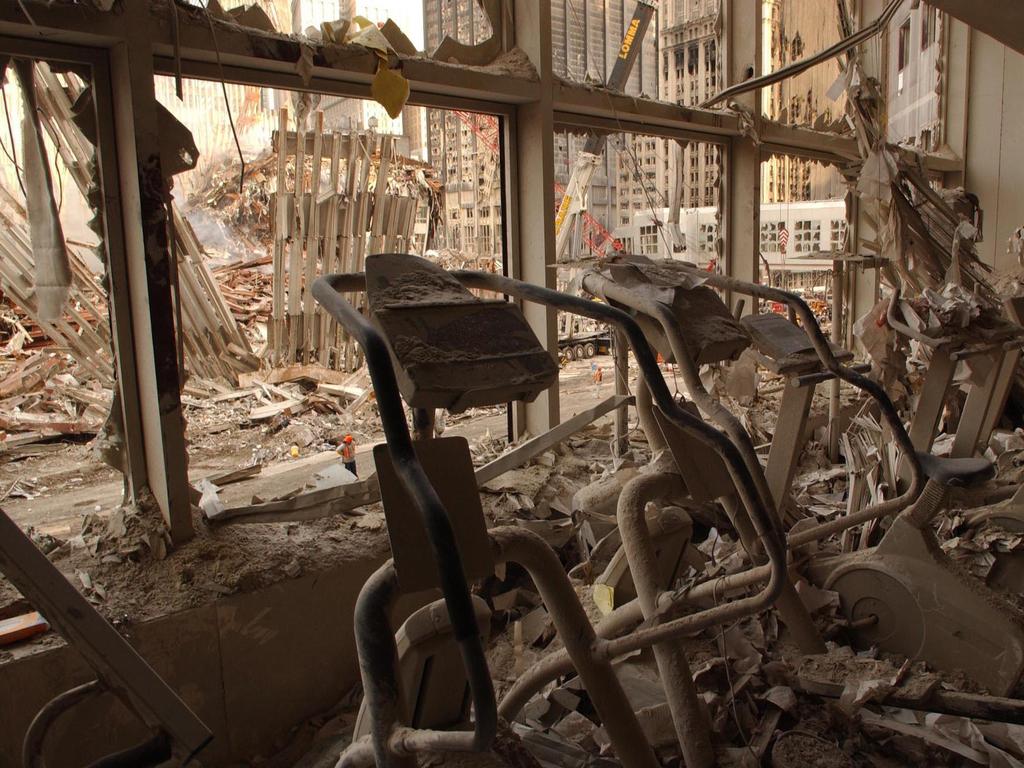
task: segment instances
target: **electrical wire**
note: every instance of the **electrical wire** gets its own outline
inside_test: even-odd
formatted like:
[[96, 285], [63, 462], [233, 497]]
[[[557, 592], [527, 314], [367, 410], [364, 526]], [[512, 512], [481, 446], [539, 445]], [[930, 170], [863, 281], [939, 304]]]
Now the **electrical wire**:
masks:
[[24, 15], [33, 26], [38, 26], [33, 18], [28, 11], [23, 1], [24, 0], [17, 0], [20, 9]]
[[[567, 4], [574, 17], [577, 27], [583, 30], [584, 39], [583, 44], [583, 50], [586, 50], [587, 39], [586, 38], [586, 26], [580, 17], [575, 5], [574, 0], [567, 0]], [[566, 71], [569, 72], [569, 30], [566, 26]], [[585, 80], [586, 72], [583, 79]]]
[[54, 143], [56, 144], [56, 150], [52, 161], [54, 174], [57, 178], [58, 192], [57, 208], [58, 214], [62, 212], [64, 197], [64, 188], [62, 175], [57, 165], [58, 159], [62, 159], [60, 153], [60, 146], [57, 136], [53, 136]]
[[702, 103], [700, 108], [708, 108], [724, 100], [785, 80], [803, 72], [818, 64], [840, 55], [853, 48], [879, 35], [887, 26], [902, 4], [904, 0], [892, 0], [876, 20], [861, 30], [814, 55], [760, 77], [751, 78], [726, 89]]
[[[11, 152], [9, 156], [14, 166], [16, 177], [23, 196], [27, 197], [27, 195], [21, 175], [22, 171], [17, 161], [16, 148], [16, 142], [14, 137], [7, 96], [5, 87], [0, 82], [0, 93], [2, 97], [6, 121], [11, 144]], [[7, 154], [5, 147], [4, 152]]]
[[[10, 161], [17, 171], [21, 171], [22, 170], [17, 164], [14, 158], [11, 153], [8, 149], [6, 143], [0, 138], [0, 150], [6, 158]], [[20, 184], [20, 177], [19, 179], [19, 186]]]
[[[744, 747], [756, 760], [757, 756], [751, 746], [751, 740], [748, 736], [740, 721], [736, 704], [736, 693], [733, 689], [733, 683], [730, 662], [726, 653], [726, 647], [725, 636], [726, 630], [724, 625], [719, 625], [719, 637], [722, 647], [727, 684], [731, 692], [730, 705], [730, 712], [738, 732], [744, 743]], [[717, 594], [714, 594], [717, 588], [717, 582], [712, 593], [716, 608], [719, 604]], [[740, 621], [735, 621], [729, 626], [730, 630], [738, 625]]]
[[[660, 216], [658, 214], [638, 161], [628, 142], [624, 141], [623, 146], [634, 167], [634, 172], [646, 199], [652, 216], [652, 221], [666, 247], [667, 253], [671, 254], [672, 248]], [[605, 90], [605, 95], [607, 99], [615, 121], [623, 135], [627, 134], [622, 125], [610, 93]]]
[[220, 82], [225, 106], [240, 164], [239, 193], [243, 193], [246, 165], [240, 144], [229, 100], [227, 89], [220, 48], [218, 43], [212, 16], [209, 10], [209, 5], [212, 0], [207, 0], [206, 15], [215, 51], [220, 77]]

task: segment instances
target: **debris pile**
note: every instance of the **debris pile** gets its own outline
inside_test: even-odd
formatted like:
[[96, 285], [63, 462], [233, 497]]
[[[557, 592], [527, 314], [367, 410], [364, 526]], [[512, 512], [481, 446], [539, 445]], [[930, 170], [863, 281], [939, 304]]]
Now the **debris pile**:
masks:
[[45, 349], [8, 358], [7, 365], [0, 366], [3, 378], [0, 382], [0, 451], [11, 451], [28, 444], [54, 437], [92, 436], [98, 432], [109, 412], [113, 392], [76, 364], [70, 357]]
[[[107, 386], [113, 379], [110, 324], [106, 303], [105, 255], [80, 244], [67, 243], [71, 270], [70, 294], [62, 316], [52, 323], [44, 319], [37, 306], [34, 290], [35, 258], [30, 244], [28, 214], [19, 197], [0, 187], [0, 245], [6, 255], [0, 261], [0, 280], [5, 304], [19, 317], [18, 323], [34, 340], [33, 325], [37, 327], [55, 344], [69, 350], [78, 364]], [[226, 306], [206, 263], [206, 256], [191, 227], [172, 204], [172, 222], [179, 294], [184, 355], [187, 369], [195, 375], [233, 382], [240, 372], [255, 370], [259, 362]], [[44, 131], [55, 146], [66, 148], [64, 163], [82, 198], [98, 208], [100, 203], [98, 180], [95, 176], [95, 150], [85, 128], [73, 119], [75, 101], [89, 98], [89, 85], [71, 74], [57, 75], [44, 63], [35, 64], [36, 86], [40, 94], [39, 109]], [[95, 222], [102, 237], [101, 220]]]
[[314, 361], [331, 368], [352, 371], [361, 366], [361, 353], [345, 330], [313, 298], [312, 287], [318, 278], [333, 273], [362, 272], [367, 253], [421, 253], [430, 234], [416, 224], [425, 205], [427, 221], [439, 216], [437, 205], [440, 186], [436, 179], [428, 180], [424, 166], [397, 154], [397, 136], [368, 132], [326, 131], [324, 112], [314, 113], [312, 129], [307, 128], [305, 118], [297, 120], [299, 131], [289, 131], [288, 109], [279, 110], [279, 127], [272, 137], [277, 160], [274, 194], [272, 261], [273, 282], [272, 321], [267, 330], [268, 342], [262, 354], [275, 365]]
[[244, 330], [254, 348], [265, 342], [265, 330], [271, 318], [273, 288], [272, 283], [272, 273], [269, 267], [271, 260], [268, 256], [249, 259], [237, 259], [212, 269], [220, 291], [235, 320]]
[[212, 241], [215, 250], [218, 243], [231, 247], [233, 253], [248, 254], [250, 259], [260, 254], [268, 254], [272, 243], [272, 220], [271, 195], [276, 174], [277, 154], [271, 153], [246, 163], [244, 178], [236, 159], [226, 159], [210, 172], [204, 185], [190, 194], [184, 207], [186, 217], [190, 219], [201, 211], [219, 222], [221, 230], [219, 238], [204, 237], [208, 250]]
[[[796, 589], [828, 644], [827, 654], [808, 656], [794, 648], [786, 626], [773, 612], [752, 616], [684, 640], [700, 699], [707, 708], [720, 765], [727, 767], [788, 766], [874, 766], [888, 768], [905, 765], [1024, 765], [1024, 726], [986, 721], [985, 715], [1024, 723], [1024, 705], [986, 695], [960, 674], [943, 673], [857, 643], [839, 607], [839, 594], [799, 581]], [[598, 423], [480, 487], [488, 525], [521, 525], [541, 535], [557, 552], [593, 622], [602, 619], [598, 586], [610, 549], [604, 539], [618, 545], [613, 503], [611, 512], [581, 507], [576, 498], [583, 489], [633, 476], [649, 457], [643, 438], [632, 441], [626, 458], [613, 460], [610, 450], [611, 425]], [[620, 765], [589, 695], [576, 675], [570, 674], [549, 685], [520, 711], [511, 724], [513, 732], [540, 766]], [[535, 664], [563, 647], [548, 612], [528, 575], [512, 566], [484, 584], [480, 593], [492, 610], [488, 658], [499, 699]], [[680, 750], [658, 671], [647, 653], [617, 661], [616, 673], [661, 764], [677, 764]], [[297, 731], [287, 755], [335, 756], [349, 741], [360, 692], [356, 687], [336, 709]], [[842, 504], [846, 479], [843, 467], [820, 468], [820, 460], [806, 456], [793, 488], [815, 517], [828, 520]], [[694, 540], [709, 573], [722, 576], [746, 568], [740, 544], [726, 522], [719, 528], [697, 523]], [[478, 464], [500, 450], [499, 442], [485, 435], [473, 444]], [[680, 571], [676, 585], [683, 588], [699, 575], [689, 564]], [[695, 521], [708, 518], [689, 509]], [[1024, 452], [1023, 437], [1016, 452]]]

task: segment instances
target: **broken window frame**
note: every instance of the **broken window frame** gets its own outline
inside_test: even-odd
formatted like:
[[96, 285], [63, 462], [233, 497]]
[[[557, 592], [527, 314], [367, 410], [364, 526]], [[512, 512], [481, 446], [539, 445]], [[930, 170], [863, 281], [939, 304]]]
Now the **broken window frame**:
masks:
[[904, 73], [909, 62], [909, 56], [911, 44], [911, 21], [909, 17], [898, 27], [897, 34], [897, 83], [896, 85], [897, 95], [903, 92], [905, 84], [904, 79]]
[[[550, 64], [551, 52], [541, 45], [546, 15], [543, 6], [539, 14], [515, 16], [515, 32], [526, 36], [519, 43], [539, 73], [539, 81], [521, 77], [504, 77], [474, 68], [457, 70], [423, 58], [405, 60], [403, 70], [411, 85], [410, 104], [462, 110], [475, 103], [480, 111], [504, 115], [502, 162], [506, 164], [506, 263], [515, 276], [543, 281], [547, 261], [554, 257], [529, 221], [520, 221], [520, 206], [536, 213], [541, 170], [551, 163], [537, 147], [537, 136], [550, 136], [550, 125], [567, 119], [586, 128], [621, 130], [632, 124], [638, 132], [729, 144], [729, 150], [722, 155], [723, 181], [730, 184], [720, 201], [724, 238], [735, 237], [739, 252], [721, 260], [726, 273], [746, 277], [756, 262], [757, 231], [745, 235], [739, 213], [749, 210], [750, 190], [757, 187], [757, 166], [749, 160], [750, 139], [737, 116], [697, 109], [683, 110], [677, 106], [554, 80]], [[116, 49], [124, 60], [126, 48], [134, 51], [134, 65], [166, 75], [175, 73], [174, 47], [167, 24], [136, 24], [129, 34], [124, 17], [102, 14], [91, 7], [76, 16], [40, 5], [34, 11], [35, 26], [27, 22], [15, 3], [0, 7], [6, 33], [38, 42], [41, 28], [58, 30], [60, 39]], [[225, 59], [218, 63], [212, 37], [194, 24], [183, 38], [179, 50], [182, 75], [290, 90], [300, 88], [301, 77], [289, 60], [273, 54], [274, 46], [293, 44], [268, 38], [269, 48], [253, 48], [247, 32], [223, 28], [218, 37]], [[746, 61], [757, 60], [752, 41], [760, 40], [762, 4], [755, 4], [755, 13], [724, 15], [722, 79], [726, 85], [748, 78]], [[853, 138], [805, 130], [766, 121], [759, 128], [761, 141], [797, 154], [808, 150], [835, 161], [858, 154]], [[374, 59], [368, 52], [313, 71], [309, 87], [323, 93], [368, 97]], [[550, 333], [543, 328], [543, 313], [530, 313], [540, 338], [550, 344]], [[557, 421], [557, 402], [550, 408], [542, 401], [533, 410], [546, 410]], [[160, 429], [172, 430], [175, 413], [164, 417]], [[133, 168], [117, 168], [124, 179], [136, 175]], [[735, 147], [743, 147], [742, 158], [734, 162]], [[951, 173], [937, 158], [935, 168]], [[513, 30], [506, 30], [505, 41], [511, 41]], [[135, 98], [145, 100], [144, 88]]]
[[[137, 204], [130, 191], [125, 195], [122, 190], [123, 180], [114, 122], [101, 116], [115, 114], [116, 93], [111, 70], [110, 52], [100, 47], [73, 45], [52, 41], [0, 35], [0, 56], [20, 57], [43, 62], [57, 62], [89, 72], [97, 123], [96, 170], [103, 205], [98, 212], [104, 231], [100, 247], [104, 249], [108, 283], [107, 303], [110, 320], [113, 362], [116, 374], [114, 407], [119, 404], [124, 443], [123, 473], [129, 501], [135, 501], [154, 480], [146, 460], [145, 434], [150, 431], [145, 423], [144, 410], [160, 405], [145, 395], [146, 385], [139, 380], [139, 362], [146, 340], [137, 339], [133, 329], [139, 324], [140, 314], [149, 310], [132, 301], [131, 295], [145, 289], [145, 276], [140, 287], [137, 276], [133, 279], [128, 241], [131, 224], [125, 224]], [[177, 359], [177, 345], [171, 341], [163, 350]]]
[[933, 44], [937, 41], [938, 15], [938, 11], [934, 6], [927, 4], [922, 4], [919, 9], [921, 16], [921, 38], [920, 45], [921, 51], [925, 51]]

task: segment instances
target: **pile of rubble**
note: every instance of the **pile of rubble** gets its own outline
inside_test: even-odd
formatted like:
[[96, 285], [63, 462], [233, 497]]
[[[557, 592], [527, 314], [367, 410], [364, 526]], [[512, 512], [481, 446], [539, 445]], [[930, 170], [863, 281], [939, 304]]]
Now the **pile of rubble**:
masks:
[[270, 153], [246, 164], [244, 176], [237, 160], [226, 160], [210, 172], [204, 185], [190, 194], [184, 207], [187, 218], [201, 211], [218, 221], [222, 229], [220, 241], [252, 255], [268, 254], [272, 243], [272, 218], [271, 195], [276, 179], [277, 155]]
[[89, 377], [69, 357], [48, 349], [11, 356], [0, 369], [4, 378], [0, 382], [0, 450], [9, 451], [21, 446], [53, 437], [89, 437], [97, 433], [108, 415], [112, 399], [112, 389]]
[[[986, 721], [985, 714], [1024, 721], [1024, 710], [1007, 715], [1008, 700], [990, 698], [960, 674], [942, 674], [873, 648], [854, 647], [849, 624], [839, 611], [839, 594], [799, 582], [796, 588], [829, 646], [826, 655], [804, 656], [792, 643], [786, 625], [771, 611], [689, 637], [684, 643], [700, 698], [706, 704], [721, 767], [895, 768], [910, 764], [952, 766], [972, 764], [1013, 767], [1024, 765], [1024, 726]], [[587, 490], [603, 483], [618, 487], [651, 459], [643, 437], [631, 433], [629, 453], [619, 459], [611, 456], [612, 425], [603, 421], [480, 487], [488, 525], [516, 525], [537, 533], [554, 548], [594, 624], [604, 616], [597, 587], [617, 533], [614, 510], [595, 507]], [[592, 702], [577, 676], [571, 674], [551, 684], [529, 702], [508, 727], [525, 749], [515, 764], [531, 766], [620, 766]], [[521, 569], [511, 567], [484, 584], [479, 594], [493, 607], [487, 657], [500, 699], [529, 668], [564, 647], [530, 578]], [[616, 673], [646, 735], [663, 765], [680, 765], [679, 746], [661, 682], [649, 652], [616, 662]], [[289, 747], [272, 759], [309, 768], [333, 765], [341, 748], [349, 743], [361, 695], [357, 687], [330, 711], [296, 729]], [[793, 487], [808, 516], [824, 521], [835, 514], [849, 482], [842, 466], [823, 468], [808, 455]], [[744, 569], [743, 549], [726, 524], [719, 528], [698, 523], [698, 547], [716, 576]], [[487, 436], [474, 442], [475, 464], [487, 463], [506, 446]], [[971, 545], [947, 538], [946, 548], [958, 555], [971, 551]], [[698, 575], [691, 567], [679, 575], [680, 587]], [[1024, 438], [1018, 437], [1012, 453], [1024, 460]], [[466, 757], [466, 765], [493, 765], [483, 757]], [[371, 521], [380, 517], [376, 504], [365, 511]], [[690, 510], [695, 520], [708, 519], [698, 511]], [[841, 547], [839, 540], [822, 545]]]

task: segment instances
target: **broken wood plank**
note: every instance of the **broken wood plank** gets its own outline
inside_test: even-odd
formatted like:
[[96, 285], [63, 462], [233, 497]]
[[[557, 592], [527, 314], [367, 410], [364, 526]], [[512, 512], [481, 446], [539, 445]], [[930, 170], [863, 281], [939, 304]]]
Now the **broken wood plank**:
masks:
[[301, 301], [303, 262], [302, 251], [306, 220], [303, 202], [305, 191], [305, 131], [303, 130], [298, 152], [295, 157], [294, 204], [287, 234], [290, 245], [288, 272], [288, 320], [289, 324], [287, 361], [297, 363], [302, 337], [302, 308]]
[[253, 477], [261, 473], [263, 466], [262, 464], [254, 464], [250, 466], [206, 477], [204, 479], [216, 486], [221, 487]]
[[6, 398], [24, 392], [30, 391], [42, 384], [61, 367], [62, 361], [54, 355], [43, 353], [35, 353], [33, 356], [19, 363], [15, 369], [0, 382], [0, 398]]
[[341, 384], [339, 385], [324, 383], [320, 383], [317, 388], [317, 392], [323, 392], [335, 396], [349, 398], [356, 400], [363, 396], [368, 391], [364, 388]]
[[[287, 235], [289, 230], [288, 207], [286, 192], [287, 155], [276, 142], [277, 153], [277, 172], [273, 222], [273, 264], [271, 341], [267, 349], [273, 348], [272, 358], [274, 366], [281, 365], [284, 356], [285, 348], [284, 336], [286, 332], [285, 309], [285, 254]], [[287, 132], [288, 112], [287, 108], [281, 108], [279, 114], [279, 135], [283, 135]]]
[[[323, 255], [323, 273], [328, 274], [340, 271], [338, 248], [339, 199], [338, 192], [342, 144], [341, 135], [332, 134], [333, 141], [330, 154], [329, 186], [327, 224], [325, 235]], [[321, 324], [321, 333], [318, 343], [320, 351], [320, 362], [327, 367], [332, 365], [333, 342], [337, 321], [330, 315], [320, 311], [323, 316]]]
[[[924, 696], [908, 695], [898, 688], [884, 696], [878, 703], [883, 705], [927, 712], [933, 712], [963, 717], [1024, 725], [1024, 700], [944, 690], [940, 687], [934, 687]], [[837, 699], [841, 697], [845, 687], [844, 683], [792, 675], [786, 678], [786, 683], [795, 690], [808, 694]]]
[[303, 364], [297, 363], [268, 371], [246, 374], [239, 377], [239, 386], [246, 387], [259, 383], [276, 384], [304, 380], [319, 384], [343, 385], [348, 383], [353, 375], [345, 372], [332, 370], [316, 364]]
[[33, 612], [0, 621], [0, 646], [8, 645], [19, 642], [45, 632], [49, 630], [49, 625], [39, 612]]
[[103, 420], [102, 415], [94, 420], [80, 419], [74, 421], [62, 420], [51, 414], [12, 413], [10, 414], [0, 414], [0, 429], [11, 431], [23, 431], [27, 427], [44, 436], [53, 436], [75, 434], [88, 434], [97, 432], [101, 426]]
[[310, 191], [310, 199], [305, 247], [306, 255], [303, 270], [303, 362], [310, 363], [312, 359], [313, 347], [317, 342], [318, 325], [315, 319], [323, 314], [317, 312], [312, 290], [312, 284], [318, 275], [319, 253], [319, 207], [317, 203], [320, 188], [322, 161], [324, 113], [318, 110], [315, 117], [314, 146], [311, 168]]
[[508, 471], [523, 465], [533, 457], [556, 445], [582, 429], [597, 419], [620, 407], [626, 407], [634, 402], [632, 396], [613, 395], [589, 409], [583, 411], [541, 435], [525, 442], [475, 471], [475, 476], [479, 486]]
[[293, 398], [285, 401], [255, 408], [249, 414], [248, 418], [252, 421], [261, 421], [266, 420], [283, 413], [288, 412], [293, 415], [306, 408], [306, 398], [296, 399]]
[[321, 490], [304, 493], [282, 500], [225, 509], [207, 518], [214, 522], [254, 523], [275, 522], [294, 522], [312, 520], [343, 513], [381, 500], [376, 474], [365, 480], [344, 484]]

